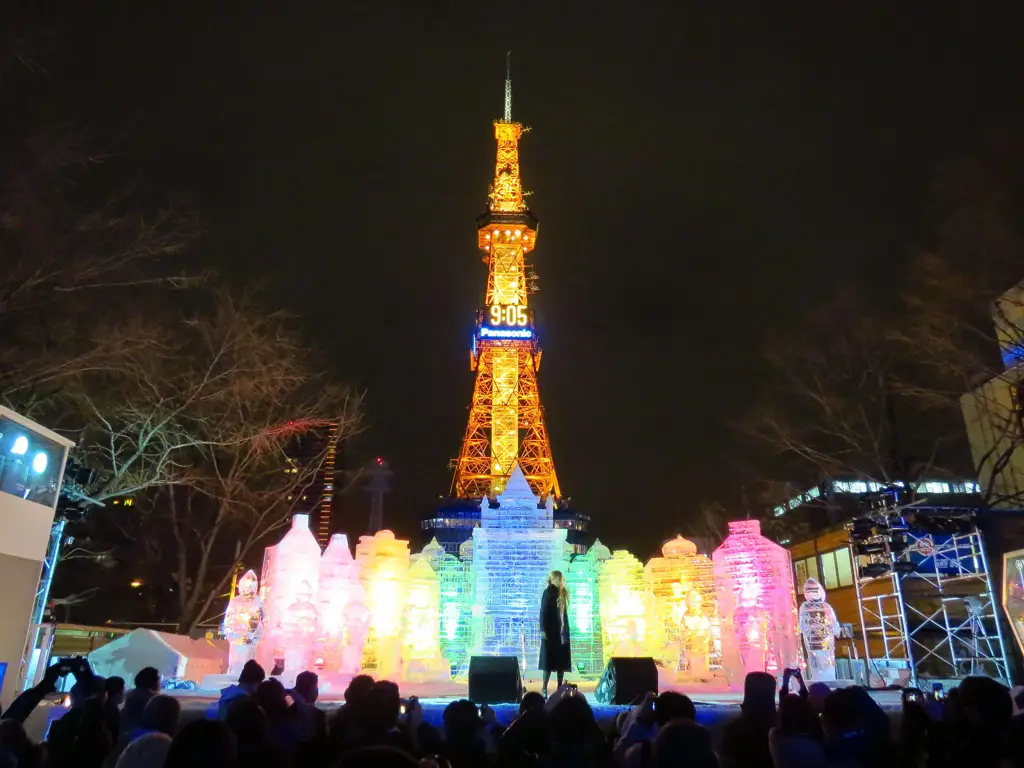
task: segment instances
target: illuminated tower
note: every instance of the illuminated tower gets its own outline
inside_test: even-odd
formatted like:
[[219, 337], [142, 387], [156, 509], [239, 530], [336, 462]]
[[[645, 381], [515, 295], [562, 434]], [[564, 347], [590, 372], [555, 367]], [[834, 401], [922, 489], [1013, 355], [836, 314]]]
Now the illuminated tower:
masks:
[[485, 305], [479, 309], [469, 364], [476, 375], [469, 417], [453, 479], [453, 493], [459, 497], [476, 498], [501, 493], [517, 461], [532, 490], [541, 500], [560, 495], [536, 379], [542, 356], [527, 298], [531, 290], [526, 263], [536, 244], [537, 221], [525, 204], [519, 165], [518, 145], [525, 126], [512, 120], [510, 74], [507, 66], [503, 119], [494, 122], [497, 149], [494, 179], [490, 189], [488, 211], [477, 218], [478, 244], [488, 268]]

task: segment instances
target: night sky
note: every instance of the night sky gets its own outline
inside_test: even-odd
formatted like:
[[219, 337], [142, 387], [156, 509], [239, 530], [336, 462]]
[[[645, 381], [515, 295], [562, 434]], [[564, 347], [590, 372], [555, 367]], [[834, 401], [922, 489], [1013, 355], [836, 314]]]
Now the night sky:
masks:
[[[82, 122], [127, 135], [124, 150], [151, 186], [195, 200], [207, 231], [192, 257], [239, 285], [261, 283], [272, 300], [297, 312], [311, 340], [345, 376], [367, 390], [370, 429], [353, 448], [357, 456], [386, 456], [397, 474], [384, 521], [405, 536], [450, 483], [449, 460], [458, 453], [472, 386], [467, 353], [475, 310], [482, 303], [486, 270], [475, 248], [474, 217], [484, 211], [494, 152], [492, 120], [501, 114], [505, 50], [513, 50], [514, 115], [534, 129], [521, 143], [522, 174], [540, 225], [536, 264], [542, 291], [532, 299], [545, 352], [540, 382], [561, 486], [608, 544], [628, 547], [642, 557], [682, 526], [701, 497], [736, 498], [735, 438], [726, 425], [749, 406], [765, 370], [757, 349], [765, 333], [794, 327], [804, 312], [850, 284], [894, 296], [908, 258], [935, 230], [932, 183], [939, 162], [975, 149], [986, 132], [1021, 115], [1020, 3], [650, 2], [605, 5], [564, 3], [358, 2], [185, 2], [76, 3], [44, 20], [60, 28], [64, 39], [43, 92]], [[346, 529], [365, 526], [363, 507]]]

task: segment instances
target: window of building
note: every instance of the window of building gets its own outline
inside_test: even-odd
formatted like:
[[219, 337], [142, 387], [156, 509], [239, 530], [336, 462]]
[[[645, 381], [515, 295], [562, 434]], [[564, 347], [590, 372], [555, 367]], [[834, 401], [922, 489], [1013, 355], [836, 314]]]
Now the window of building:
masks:
[[826, 589], [833, 589], [839, 587], [853, 586], [853, 573], [849, 547], [842, 547], [820, 555], [821, 564], [822, 582]]
[[796, 561], [794, 565], [796, 576], [796, 584], [798, 589], [801, 589], [804, 583], [809, 578], [814, 578], [820, 581], [817, 559], [816, 557], [810, 557]]

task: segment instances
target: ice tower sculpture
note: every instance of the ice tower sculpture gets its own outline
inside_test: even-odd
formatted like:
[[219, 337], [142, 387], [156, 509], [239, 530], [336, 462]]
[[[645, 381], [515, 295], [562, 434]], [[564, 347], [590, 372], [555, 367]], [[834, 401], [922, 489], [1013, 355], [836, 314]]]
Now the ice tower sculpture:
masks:
[[345, 632], [340, 667], [338, 671], [342, 676], [350, 677], [359, 674], [362, 668], [364, 651], [370, 629], [371, 619], [371, 613], [366, 604], [366, 591], [360, 582], [355, 582], [345, 608], [344, 623]]
[[264, 619], [263, 602], [259, 594], [257, 577], [253, 571], [249, 570], [238, 580], [236, 593], [229, 602], [224, 618], [222, 632], [229, 642], [229, 659], [228, 674], [236, 680], [246, 662], [255, 658], [257, 647], [262, 637]]
[[598, 677], [604, 668], [603, 641], [601, 629], [598, 576], [601, 563], [611, 555], [598, 539], [586, 554], [577, 554], [572, 557], [565, 575], [567, 588], [570, 594], [568, 613], [570, 627], [571, 657], [575, 669], [584, 677]]
[[815, 681], [832, 681], [836, 679], [835, 651], [837, 637], [840, 632], [840, 624], [834, 610], [825, 600], [826, 592], [822, 585], [814, 578], [808, 578], [803, 587], [803, 594], [805, 598], [799, 609], [799, 623], [807, 656], [809, 679]]
[[540, 638], [539, 618], [541, 598], [550, 570], [563, 569], [563, 546], [568, 532], [553, 527], [553, 506], [550, 498], [541, 506], [517, 463], [503, 491], [493, 503], [485, 498], [481, 506], [481, 526], [473, 530], [472, 561], [471, 569], [474, 601], [471, 624], [471, 655], [516, 656], [523, 671], [537, 669]]
[[313, 602], [313, 586], [306, 580], [302, 580], [297, 589], [295, 602], [288, 606], [284, 621], [284, 672], [280, 679], [288, 687], [294, 686], [297, 674], [314, 667], [313, 652], [319, 625], [318, 612]]
[[602, 564], [599, 575], [599, 591], [600, 613], [603, 636], [603, 653], [605, 665], [610, 657], [632, 657], [648, 655], [647, 599], [643, 568], [639, 560], [626, 550], [615, 550], [610, 559]]
[[402, 680], [408, 682], [422, 682], [446, 680], [450, 677], [449, 663], [440, 653], [439, 630], [440, 580], [425, 555], [415, 555], [409, 570], [409, 581], [405, 607], [402, 655]]
[[721, 625], [722, 663], [727, 678], [732, 686], [741, 685], [747, 673], [761, 670], [778, 675], [784, 668], [801, 666], [802, 658], [797, 629], [797, 614], [790, 555], [787, 550], [760, 535], [760, 524], [755, 519], [728, 523], [729, 535], [712, 556]]
[[320, 548], [308, 525], [308, 515], [297, 514], [292, 517], [291, 529], [275, 547], [268, 548], [265, 558], [264, 570], [265, 576], [263, 586], [265, 598], [265, 633], [256, 657], [268, 672], [285, 660], [285, 626], [287, 622], [289, 608], [299, 601], [300, 586], [305, 582], [308, 588], [309, 601], [314, 611], [319, 580]]
[[359, 571], [348, 545], [347, 537], [343, 534], [333, 534], [320, 560], [319, 567], [319, 632], [317, 654], [323, 661], [323, 673], [329, 677], [341, 671], [344, 648], [347, 642], [346, 629], [347, 610], [355, 589], [359, 584]]
[[468, 667], [461, 669], [468, 660], [470, 618], [472, 606], [469, 564], [449, 554], [444, 554], [439, 560], [436, 567], [440, 583], [440, 653], [455, 667], [452, 671], [456, 674], [468, 673]]
[[378, 678], [397, 677], [401, 670], [402, 636], [404, 612], [409, 580], [410, 552], [407, 540], [397, 540], [391, 530], [382, 530], [371, 536], [361, 536], [356, 549], [356, 559], [371, 615], [369, 633], [363, 655], [363, 669], [371, 672]]
[[663, 545], [661, 557], [652, 558], [645, 567], [647, 583], [654, 602], [652, 611], [651, 646], [652, 655], [675, 673], [676, 678], [687, 680], [703, 680], [709, 677], [708, 661], [711, 648], [711, 628], [716, 610], [715, 588], [712, 562], [707, 556], [698, 554], [696, 544], [678, 535]]

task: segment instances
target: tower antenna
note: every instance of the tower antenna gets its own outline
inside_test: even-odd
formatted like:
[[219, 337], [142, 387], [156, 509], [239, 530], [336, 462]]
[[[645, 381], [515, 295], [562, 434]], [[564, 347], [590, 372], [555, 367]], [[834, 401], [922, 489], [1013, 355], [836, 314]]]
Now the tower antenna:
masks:
[[512, 122], [512, 106], [511, 69], [511, 51], [508, 51], [506, 57], [506, 74], [504, 100], [504, 122], [508, 123]]

